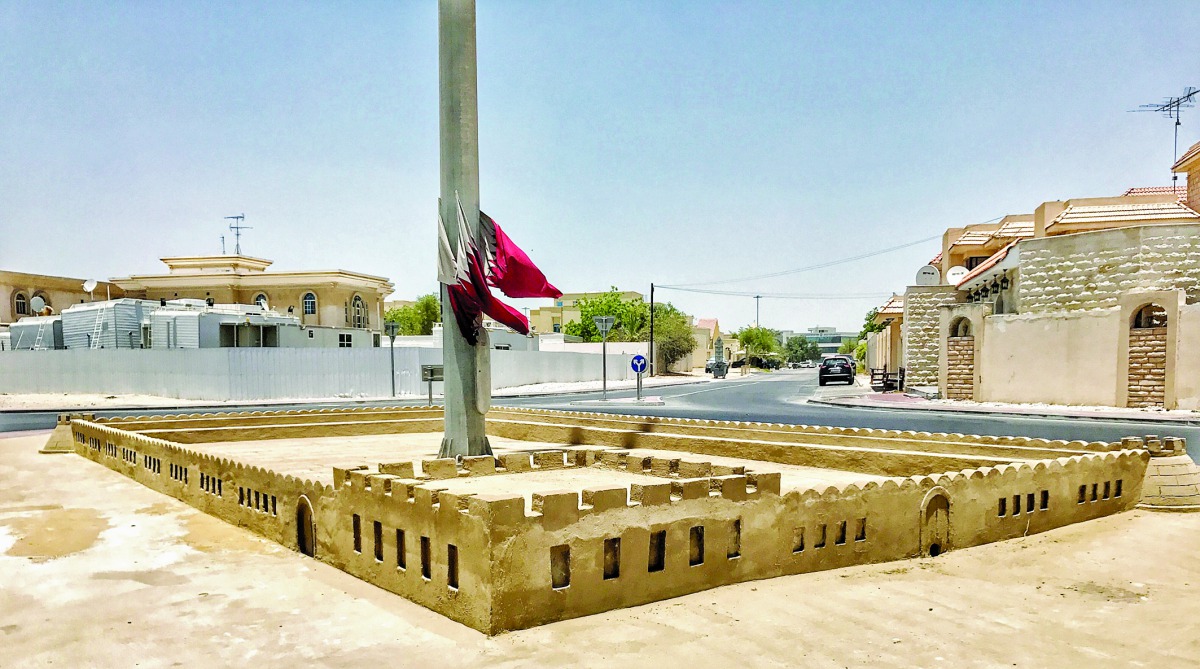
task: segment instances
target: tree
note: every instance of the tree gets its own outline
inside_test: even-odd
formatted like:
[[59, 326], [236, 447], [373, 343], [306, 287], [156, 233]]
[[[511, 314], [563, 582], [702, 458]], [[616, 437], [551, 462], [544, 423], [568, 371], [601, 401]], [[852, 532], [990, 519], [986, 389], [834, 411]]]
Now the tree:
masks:
[[432, 334], [434, 324], [440, 321], [441, 312], [440, 303], [436, 294], [431, 293], [418, 298], [414, 304], [390, 309], [385, 313], [384, 320], [399, 323], [399, 335], [405, 336], [426, 335]]
[[751, 356], [757, 358], [760, 367], [765, 356], [778, 352], [779, 348], [778, 340], [779, 336], [778, 331], [763, 327], [745, 327], [734, 334], [747, 354], [747, 360], [752, 362]]
[[[654, 342], [656, 356], [665, 369], [687, 355], [696, 348], [697, 344], [690, 318], [671, 304], [667, 303], [654, 305], [655, 323]], [[644, 332], [645, 340], [649, 340], [648, 326]]]
[[795, 336], [787, 340], [784, 350], [785, 355], [788, 362], [800, 362], [806, 360], [819, 360], [821, 356], [820, 348], [816, 343], [809, 341], [806, 337], [800, 336]]
[[837, 351], [840, 354], [853, 354], [855, 351], [859, 343], [859, 339], [855, 338], [844, 338]]
[[580, 320], [567, 322], [562, 329], [564, 334], [580, 337], [584, 342], [600, 342], [602, 338], [594, 322], [595, 316], [613, 316], [614, 325], [607, 338], [611, 341], [644, 341], [648, 339], [649, 307], [642, 299], [622, 300], [620, 291], [615, 287], [611, 287], [609, 291], [599, 296], [581, 298], [577, 303], [580, 313]]
[[883, 331], [884, 325], [875, 322], [878, 312], [878, 308], [873, 308], [866, 313], [863, 326], [857, 338], [864, 341], [868, 334]]

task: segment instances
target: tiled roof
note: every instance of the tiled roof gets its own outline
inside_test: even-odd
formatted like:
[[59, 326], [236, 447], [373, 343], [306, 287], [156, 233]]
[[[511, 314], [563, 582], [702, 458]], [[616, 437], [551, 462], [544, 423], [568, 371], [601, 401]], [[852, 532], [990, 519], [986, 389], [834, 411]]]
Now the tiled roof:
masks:
[[1122, 196], [1155, 195], [1161, 195], [1174, 193], [1179, 201], [1186, 200], [1187, 190], [1185, 186], [1153, 186], [1151, 187], [1137, 187], [1128, 189]]
[[1184, 154], [1172, 167], [1173, 171], [1180, 171], [1181, 167], [1186, 164], [1194, 161], [1200, 154], [1200, 142], [1197, 142], [1184, 153]]
[[935, 266], [940, 264], [942, 260], [942, 254], [940, 252], [926, 264], [930, 265], [934, 265]]
[[703, 328], [707, 330], [712, 330], [716, 328], [718, 323], [717, 319], [713, 318], [702, 318], [697, 320], [697, 327]]
[[877, 315], [902, 315], [904, 310], [904, 295], [893, 295], [885, 304], [878, 309]]
[[992, 237], [992, 231], [965, 231], [951, 246], [966, 245], [983, 245], [990, 241]]
[[993, 233], [993, 237], [999, 239], [1017, 239], [1032, 238], [1034, 235], [1034, 221], [1010, 221], [1005, 223], [997, 230]]
[[1047, 228], [1061, 224], [1090, 224], [1121, 223], [1132, 225], [1170, 220], [1185, 219], [1200, 220], [1200, 214], [1177, 202], [1163, 202], [1140, 204], [1118, 204], [1091, 206], [1070, 206], [1057, 216]]
[[994, 267], [1006, 258], [1011, 249], [1016, 246], [1019, 240], [1010, 243], [979, 265], [973, 269], [955, 285], [962, 286], [974, 279], [984, 274]]

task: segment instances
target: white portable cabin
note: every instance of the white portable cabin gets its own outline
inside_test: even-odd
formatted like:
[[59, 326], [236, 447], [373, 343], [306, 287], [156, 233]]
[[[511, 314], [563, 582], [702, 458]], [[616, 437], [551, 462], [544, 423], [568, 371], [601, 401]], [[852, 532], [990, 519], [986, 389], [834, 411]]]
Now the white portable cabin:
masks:
[[292, 316], [283, 316], [255, 305], [210, 305], [200, 300], [172, 300], [154, 310], [149, 317], [153, 348], [280, 347], [280, 329], [299, 329], [299, 319]]
[[143, 329], [152, 310], [158, 307], [159, 303], [155, 301], [123, 298], [118, 299], [72, 305], [62, 311], [64, 345], [70, 349], [81, 349], [144, 348], [150, 346]]
[[9, 325], [9, 334], [12, 350], [47, 350], [64, 348], [63, 341], [63, 329], [61, 315], [26, 317]]

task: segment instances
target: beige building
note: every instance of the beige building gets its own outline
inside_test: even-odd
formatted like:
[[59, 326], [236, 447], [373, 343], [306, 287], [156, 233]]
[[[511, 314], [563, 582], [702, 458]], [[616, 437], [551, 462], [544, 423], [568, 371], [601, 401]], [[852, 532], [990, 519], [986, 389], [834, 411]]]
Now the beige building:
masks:
[[[947, 230], [939, 256], [932, 263], [940, 272], [940, 283], [908, 287], [903, 300], [901, 355], [910, 386], [934, 386], [944, 397], [988, 401], [1181, 408], [1200, 408], [1200, 384], [1192, 383], [1191, 361], [1200, 356], [1200, 300], [1200, 147], [1197, 143], [1173, 168], [1189, 174], [1188, 188], [1136, 188], [1114, 197], [1045, 201], [1031, 214], [1007, 217], [998, 223]], [[872, 363], [895, 364], [893, 330], [873, 335], [869, 348], [893, 353], [876, 355]]]
[[6, 271], [0, 271], [0, 326], [6, 326], [26, 316], [34, 315], [33, 304], [35, 298], [40, 298], [55, 314], [71, 305], [89, 301], [125, 297], [124, 292], [120, 287], [108, 282], [98, 282], [97, 287], [90, 293], [84, 290], [84, 279]]
[[129, 297], [149, 299], [210, 299], [219, 304], [264, 304], [281, 313], [291, 313], [301, 319], [301, 324], [381, 330], [384, 299], [392, 292], [393, 286], [387, 278], [342, 270], [267, 272], [273, 261], [242, 255], [169, 257], [162, 258], [169, 271], [163, 274], [138, 275], [111, 279]]
[[[580, 300], [586, 298], [596, 298], [606, 295], [608, 291], [566, 293], [554, 301], [554, 305], [531, 310], [529, 314], [529, 320], [532, 331], [540, 333], [559, 333], [567, 323], [580, 320], [580, 312], [577, 305]], [[645, 299], [643, 295], [635, 291], [625, 291], [620, 293], [621, 299], [626, 302]]]

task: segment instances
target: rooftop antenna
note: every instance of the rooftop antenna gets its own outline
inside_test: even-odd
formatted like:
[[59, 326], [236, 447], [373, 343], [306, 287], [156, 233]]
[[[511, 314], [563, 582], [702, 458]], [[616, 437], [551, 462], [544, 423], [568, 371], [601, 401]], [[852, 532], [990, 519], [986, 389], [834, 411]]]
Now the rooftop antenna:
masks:
[[[1129, 110], [1135, 112], [1157, 112], [1166, 117], [1174, 120], [1174, 138], [1172, 164], [1173, 166], [1179, 156], [1178, 147], [1178, 135], [1181, 124], [1180, 116], [1182, 109], [1194, 107], [1195, 97], [1200, 93], [1200, 89], [1190, 86], [1185, 88], [1184, 95], [1168, 98], [1162, 102], [1140, 105], [1138, 109]], [[1177, 186], [1178, 175], [1172, 172], [1173, 190]]]
[[221, 254], [224, 255], [226, 254], [225, 238], [224, 234], [220, 236], [221, 246]]
[[241, 231], [248, 229], [254, 229], [250, 226], [245, 226], [240, 224], [244, 221], [244, 214], [224, 217], [227, 220], [233, 220], [236, 222], [229, 225], [229, 229], [235, 233], [235, 255], [241, 255], [240, 239]]

